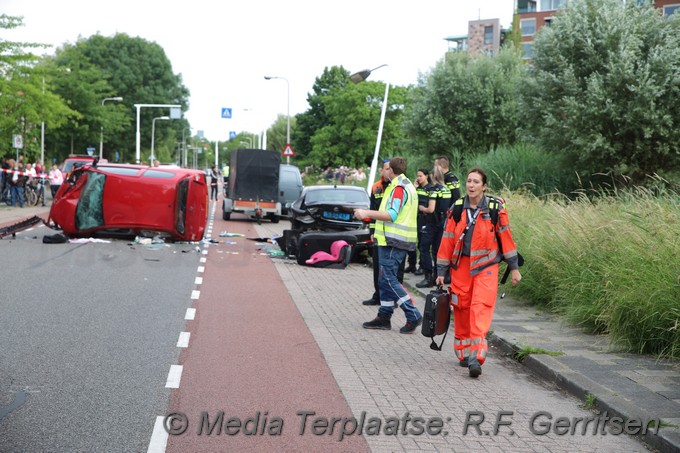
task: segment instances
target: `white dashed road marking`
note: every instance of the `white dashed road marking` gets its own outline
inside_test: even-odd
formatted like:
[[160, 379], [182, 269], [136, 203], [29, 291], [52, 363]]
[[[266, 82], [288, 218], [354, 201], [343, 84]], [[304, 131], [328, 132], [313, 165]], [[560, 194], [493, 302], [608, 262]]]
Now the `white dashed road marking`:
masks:
[[180, 332], [179, 338], [177, 343], [177, 347], [184, 348], [188, 347], [189, 342], [190, 338], [190, 332]]
[[182, 365], [171, 365], [168, 375], [165, 387], [168, 388], [179, 388], [183, 367]]

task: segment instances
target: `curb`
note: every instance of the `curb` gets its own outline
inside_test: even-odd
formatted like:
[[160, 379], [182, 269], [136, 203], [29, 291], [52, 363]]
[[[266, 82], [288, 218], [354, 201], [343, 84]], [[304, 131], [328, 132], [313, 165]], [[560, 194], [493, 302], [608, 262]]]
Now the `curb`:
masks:
[[[588, 394], [595, 396], [597, 409], [602, 412], [606, 411], [609, 415], [626, 419], [634, 417], [640, 417], [650, 419], [656, 418], [651, 414], [617, 395], [612, 390], [600, 385], [591, 379], [575, 371], [548, 355], [533, 354], [527, 356], [526, 360], [520, 363], [537, 375], [551, 382], [579, 399], [584, 400]], [[680, 430], [662, 426], [657, 434], [651, 433], [636, 436], [640, 440], [664, 453], [671, 453], [680, 451]], [[521, 349], [519, 345], [497, 333], [493, 332], [488, 335], [489, 342], [508, 355], [513, 356]], [[629, 414], [639, 414], [634, 416]]]

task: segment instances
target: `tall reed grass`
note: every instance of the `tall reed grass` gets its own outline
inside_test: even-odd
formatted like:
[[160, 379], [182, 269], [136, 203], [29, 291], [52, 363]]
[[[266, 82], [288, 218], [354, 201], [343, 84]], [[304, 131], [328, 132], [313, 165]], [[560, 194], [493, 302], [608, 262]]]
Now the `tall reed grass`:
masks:
[[512, 229], [520, 251], [526, 258], [522, 283], [510, 292], [562, 314], [570, 321], [593, 333], [606, 333], [625, 351], [680, 358], [680, 196], [674, 192], [654, 193], [641, 187], [620, 192], [600, 192], [596, 198], [583, 194], [573, 201], [555, 195], [543, 200], [533, 196], [514, 192], [504, 194], [508, 203]]

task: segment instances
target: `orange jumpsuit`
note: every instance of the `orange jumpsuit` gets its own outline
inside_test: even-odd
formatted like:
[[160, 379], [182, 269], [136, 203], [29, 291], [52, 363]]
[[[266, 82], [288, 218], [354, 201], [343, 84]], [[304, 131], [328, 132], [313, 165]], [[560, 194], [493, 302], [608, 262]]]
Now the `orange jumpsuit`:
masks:
[[502, 204], [499, 211], [498, 225], [494, 226], [489, 214], [487, 198], [479, 204], [480, 211], [471, 229], [472, 235], [469, 239], [469, 255], [463, 255], [463, 233], [466, 227], [469, 210], [464, 208], [458, 223], [450, 216], [447, 221], [437, 257], [438, 275], [443, 276], [450, 266], [451, 272], [451, 300], [454, 316], [454, 349], [458, 360], [476, 356], [480, 364], [484, 363], [488, 349], [486, 336], [490, 328], [498, 290], [498, 263], [501, 259], [498, 237], [502, 245], [503, 258], [507, 261], [511, 269], [517, 269], [517, 250], [509, 226], [508, 213]]

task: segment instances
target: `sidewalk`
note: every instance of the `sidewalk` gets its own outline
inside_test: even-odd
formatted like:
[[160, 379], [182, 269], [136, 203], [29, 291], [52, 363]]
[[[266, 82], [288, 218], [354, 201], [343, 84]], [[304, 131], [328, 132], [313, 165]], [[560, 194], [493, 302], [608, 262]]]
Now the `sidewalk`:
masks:
[[[562, 352], [559, 356], [540, 354], [529, 355], [523, 363], [528, 369], [585, 402], [587, 394], [595, 397], [597, 409], [608, 412], [609, 416], [633, 417], [662, 420], [662, 427], [657, 435], [645, 436], [644, 440], [651, 446], [663, 452], [680, 452], [680, 360], [657, 359], [652, 356], [619, 353], [611, 349], [606, 336], [588, 335], [579, 329], [565, 325], [557, 316], [543, 312], [537, 308], [511, 300], [506, 297], [497, 303], [492, 327], [489, 337], [490, 344], [511, 356], [524, 347], [542, 348], [549, 351]], [[423, 278], [412, 274], [405, 274], [405, 281], [414, 296], [427, 294], [431, 288], [419, 289], [414, 285]], [[446, 349], [452, 348], [447, 336]]]

